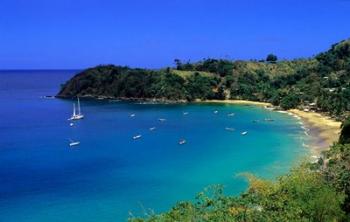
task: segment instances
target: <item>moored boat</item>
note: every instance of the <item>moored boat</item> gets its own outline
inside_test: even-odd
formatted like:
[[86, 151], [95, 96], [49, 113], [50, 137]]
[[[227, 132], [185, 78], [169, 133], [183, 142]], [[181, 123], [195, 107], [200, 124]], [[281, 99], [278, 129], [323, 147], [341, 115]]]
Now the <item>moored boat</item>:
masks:
[[184, 139], [180, 139], [179, 141], [179, 145], [184, 145], [186, 142], [186, 140]]
[[72, 116], [67, 120], [79, 120], [84, 118], [84, 116], [81, 112], [80, 103], [79, 96], [77, 99], [78, 108], [77, 106], [77, 113], [75, 107], [75, 103], [73, 103], [73, 111]]
[[225, 130], [230, 131], [234, 131], [235, 129], [231, 127], [225, 127]]
[[137, 135], [133, 136], [133, 139], [136, 140], [141, 138], [143, 136], [139, 134], [140, 135]]
[[70, 140], [69, 146], [71, 147], [76, 146], [78, 146], [80, 143], [80, 141], [76, 141]]

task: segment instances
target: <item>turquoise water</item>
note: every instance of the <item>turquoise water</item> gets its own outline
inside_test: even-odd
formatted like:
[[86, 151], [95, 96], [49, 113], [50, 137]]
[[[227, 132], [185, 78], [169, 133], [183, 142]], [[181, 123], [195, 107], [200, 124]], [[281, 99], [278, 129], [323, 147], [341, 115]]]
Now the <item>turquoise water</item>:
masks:
[[[177, 105], [141, 104], [117, 102], [82, 100], [81, 104], [85, 119], [77, 122], [74, 127], [70, 127], [67, 119], [71, 114], [73, 101], [57, 99], [44, 99], [39, 97], [46, 95], [52, 95], [56, 93], [60, 84], [73, 75], [75, 71], [1, 71], [0, 79], [0, 221], [15, 222], [39, 222], [43, 221], [72, 222], [97, 222], [125, 221], [130, 210], [134, 215], [143, 215], [144, 209], [152, 209], [156, 212], [164, 211], [179, 200], [190, 200], [205, 187], [212, 184], [223, 184], [227, 194], [237, 194], [245, 190], [247, 185], [244, 179], [235, 175], [242, 172], [250, 172], [262, 177], [272, 179], [286, 172], [300, 156], [306, 152], [302, 145], [304, 138], [302, 129], [293, 117], [254, 106], [197, 104]], [[68, 138], [81, 141], [81, 145], [73, 149], [68, 146]], [[253, 123], [253, 120], [271, 118], [276, 121]], [[188, 142], [184, 145], [177, 144], [180, 138], [185, 138]], [[142, 138], [138, 140], [131, 139], [135, 134], [142, 134]], [[235, 131], [227, 131], [224, 127], [234, 127]], [[231, 112], [235, 113], [234, 118], [226, 115]], [[168, 120], [162, 123], [157, 118], [164, 118]], [[241, 131], [248, 131], [248, 135], [242, 136]], [[150, 131], [149, 127], [157, 127], [156, 131]], [[136, 117], [129, 117], [133, 112]], [[212, 112], [218, 110], [217, 115]]]

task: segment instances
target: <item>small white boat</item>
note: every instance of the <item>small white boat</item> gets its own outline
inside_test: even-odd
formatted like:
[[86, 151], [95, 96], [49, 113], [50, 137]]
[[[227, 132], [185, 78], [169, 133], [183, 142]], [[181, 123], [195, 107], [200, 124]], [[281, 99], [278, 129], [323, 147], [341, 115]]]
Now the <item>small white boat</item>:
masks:
[[70, 140], [69, 146], [71, 147], [76, 146], [78, 146], [80, 143], [80, 141], [74, 141]]
[[163, 118], [162, 118], [157, 119], [161, 122], [163, 122], [167, 120]]
[[150, 131], [152, 131], [156, 130], [156, 127], [153, 127], [149, 128]]
[[139, 139], [143, 136], [139, 134], [140, 135], [137, 135], [133, 136], [133, 138], [134, 140]]
[[249, 132], [245, 131], [241, 133], [241, 135], [245, 135]]
[[190, 113], [186, 112], [183, 112], [183, 115], [188, 115]]
[[219, 112], [216, 110], [212, 113], [217, 114]]
[[235, 115], [234, 113], [229, 113], [227, 116], [231, 117]]
[[234, 131], [235, 129], [230, 127], [226, 127], [225, 130], [230, 131]]
[[74, 123], [70, 123], [71, 128], [73, 125], [74, 127]]
[[135, 117], [137, 115], [133, 113], [129, 116], [131, 117]]
[[182, 145], [186, 143], [186, 140], [185, 139], [182, 139], [179, 141], [179, 145]]
[[77, 99], [78, 103], [77, 114], [75, 108], [75, 103], [73, 103], [73, 111], [72, 116], [67, 120], [79, 120], [84, 118], [84, 116], [81, 112], [80, 106], [80, 102], [79, 97]]
[[55, 96], [48, 95], [46, 96], [41, 97], [41, 98], [48, 99], [55, 99]]

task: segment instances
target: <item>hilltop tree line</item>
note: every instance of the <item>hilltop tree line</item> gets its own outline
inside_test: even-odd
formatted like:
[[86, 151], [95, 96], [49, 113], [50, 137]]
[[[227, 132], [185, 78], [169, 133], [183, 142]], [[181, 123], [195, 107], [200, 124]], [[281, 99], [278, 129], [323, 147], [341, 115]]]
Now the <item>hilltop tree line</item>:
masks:
[[[195, 99], [244, 99], [268, 102], [286, 109], [295, 108], [310, 108], [325, 112], [343, 119], [350, 109], [350, 40], [333, 45], [328, 51], [319, 54], [313, 58], [288, 61], [278, 61], [276, 56], [270, 55], [263, 61], [232, 61], [220, 59], [207, 59], [194, 63], [175, 60], [176, 68], [169, 68], [158, 70], [136, 69], [112, 65], [100, 66], [83, 71], [64, 84], [57, 96], [64, 97], [87, 96], [97, 97], [130, 98], [144, 99], [150, 98], [191, 101]], [[279, 178], [276, 182], [272, 182], [259, 179], [251, 175], [245, 175], [249, 182], [249, 188], [239, 196], [230, 196], [224, 195], [222, 187], [214, 186], [198, 194], [195, 200], [180, 202], [168, 211], [160, 214], [154, 214], [148, 211], [146, 217], [130, 217], [130, 222], [200, 221], [204, 222], [215, 221], [219, 222], [238, 221], [349, 221], [350, 215], [350, 118], [343, 122], [339, 141], [332, 146], [316, 163], [305, 163], [293, 169], [286, 175]]]
[[265, 61], [232, 61], [226, 60], [208, 59], [195, 63], [183, 63], [179, 60], [175, 61], [177, 70], [196, 71], [204, 71], [214, 73], [222, 78], [220, 84], [225, 87], [227, 92], [226, 96], [231, 99], [243, 99], [268, 102], [280, 106], [285, 109], [295, 108], [299, 106], [311, 106], [319, 111], [328, 112], [332, 115], [338, 116], [350, 110], [350, 41], [344, 41], [337, 44], [333, 45], [329, 51], [320, 54], [315, 57], [316, 58], [277, 62], [277, 56], [270, 54]]
[[221, 59], [205, 59], [196, 63], [186, 62], [176, 59], [175, 63], [176, 67], [158, 70], [138, 69], [111, 65], [99, 66], [85, 70], [63, 85], [58, 95], [62, 97], [87, 96], [97, 97], [99, 96], [125, 98], [148, 99], [160, 99], [190, 101], [197, 99], [242, 99], [269, 102], [284, 109], [300, 107], [310, 108], [324, 112], [328, 112], [334, 116], [341, 117], [350, 110], [350, 39], [334, 45], [327, 51], [309, 59], [300, 59], [289, 61], [278, 61], [276, 55], [271, 54], [267, 56], [266, 60], [254, 61], [233, 61]]

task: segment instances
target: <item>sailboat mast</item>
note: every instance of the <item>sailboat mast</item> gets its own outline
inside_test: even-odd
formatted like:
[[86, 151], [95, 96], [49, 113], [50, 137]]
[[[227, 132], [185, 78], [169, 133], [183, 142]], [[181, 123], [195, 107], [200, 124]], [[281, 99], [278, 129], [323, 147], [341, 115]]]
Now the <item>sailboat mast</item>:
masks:
[[80, 106], [80, 101], [78, 96], [78, 115], [82, 114], [81, 113]]
[[73, 103], [73, 116], [77, 115], [76, 114], [75, 107], [75, 103]]

